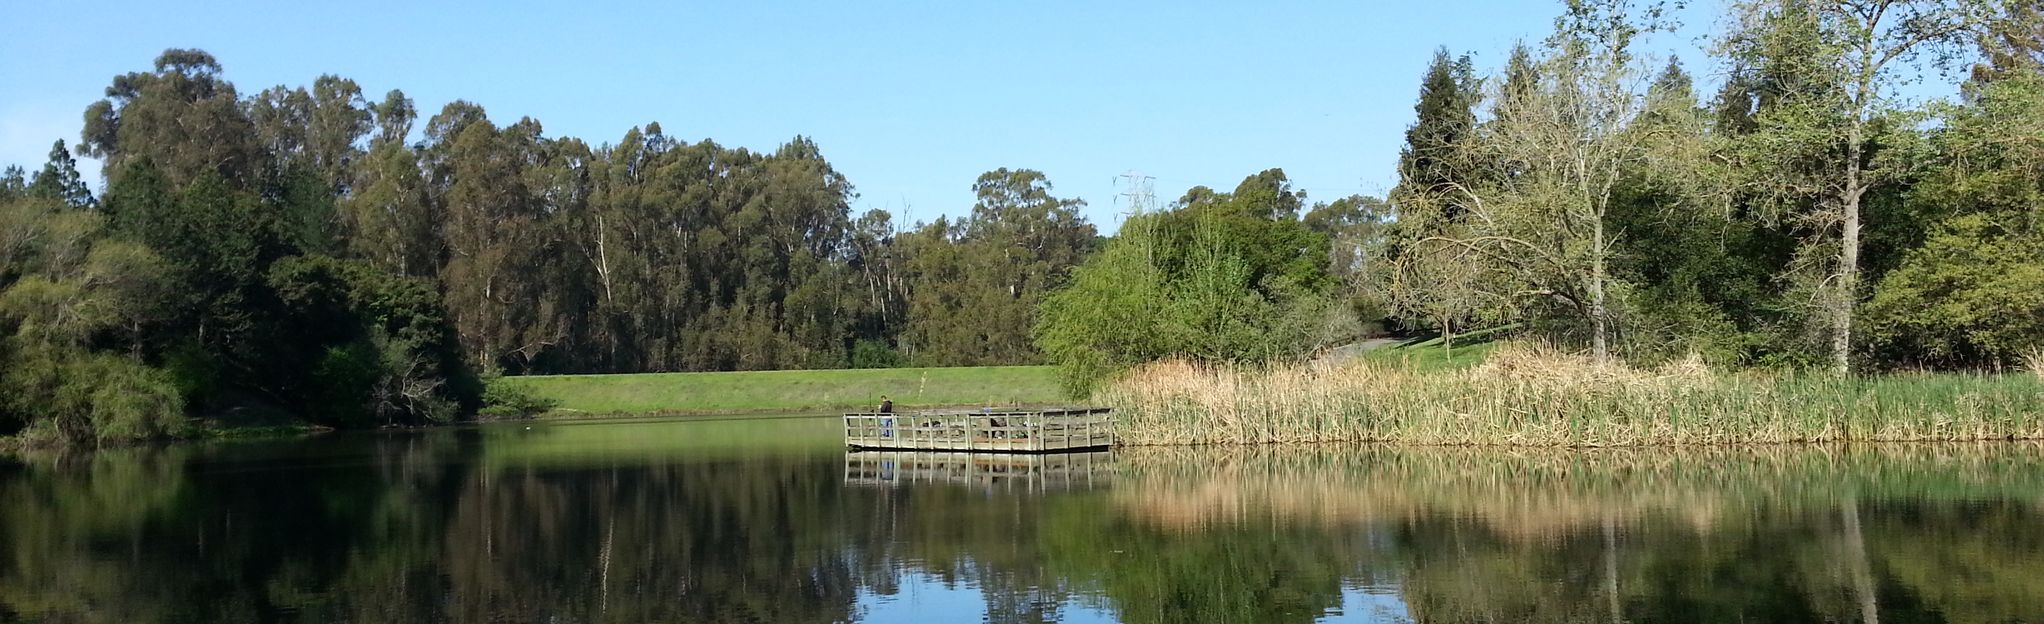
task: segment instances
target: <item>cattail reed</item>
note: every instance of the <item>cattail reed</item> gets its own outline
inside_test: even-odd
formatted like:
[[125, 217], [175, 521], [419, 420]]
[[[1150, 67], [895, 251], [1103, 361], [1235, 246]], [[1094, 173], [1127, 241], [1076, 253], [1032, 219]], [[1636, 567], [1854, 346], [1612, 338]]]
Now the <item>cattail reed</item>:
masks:
[[1374, 442], [1451, 446], [1615, 447], [1659, 445], [2044, 439], [2044, 383], [2029, 375], [1933, 374], [1914, 373], [1846, 379], [1813, 374], [1714, 371], [1695, 358], [1651, 370], [1604, 362], [1536, 345], [1503, 345], [1481, 365], [1462, 371], [1419, 372], [1363, 361], [1306, 364], [1262, 369], [1239, 369], [1170, 361], [1140, 367], [1103, 388], [1094, 399], [1118, 410], [1122, 443], [1130, 446]]

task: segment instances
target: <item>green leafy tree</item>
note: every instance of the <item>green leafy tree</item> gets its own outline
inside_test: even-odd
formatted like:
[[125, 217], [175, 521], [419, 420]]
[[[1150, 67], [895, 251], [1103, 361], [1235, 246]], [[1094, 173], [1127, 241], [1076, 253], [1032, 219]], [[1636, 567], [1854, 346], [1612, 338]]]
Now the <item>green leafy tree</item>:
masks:
[[2044, 251], [2044, 73], [2024, 69], [1975, 86], [1964, 104], [1943, 107], [1941, 128], [1932, 139], [1936, 156], [1923, 165], [1909, 200], [1949, 215], [1920, 247], [1911, 250], [1896, 269], [1882, 277], [1864, 311], [1873, 352], [1885, 361], [1952, 367], [1995, 367], [2009, 365], [2044, 345], [2044, 328], [2038, 325], [2036, 260]]
[[1449, 259], [1436, 257], [1428, 263], [1481, 262], [1511, 279], [1493, 282], [1493, 296], [1517, 300], [1524, 309], [1546, 309], [1566, 320], [1562, 333], [1585, 339], [1596, 358], [1609, 357], [1614, 333], [1611, 266], [1616, 238], [1611, 219], [1619, 186], [1632, 172], [1644, 170], [1663, 152], [1656, 145], [1666, 137], [1635, 131], [1634, 123], [1644, 115], [1651, 99], [1636, 87], [1641, 70], [1633, 49], [1637, 36], [1663, 27], [1658, 6], [1637, 10], [1624, 0], [1570, 4], [1539, 63], [1538, 81], [1529, 91], [1517, 92], [1510, 78], [1497, 96], [1497, 114], [1463, 150], [1503, 165], [1506, 175], [1480, 175], [1454, 183], [1451, 197], [1409, 201], [1402, 218], [1426, 223], [1466, 209], [1467, 228], [1438, 234], [1417, 233], [1414, 246], [1445, 245], [1456, 250]]
[[253, 127], [240, 105], [234, 86], [220, 77], [221, 67], [211, 54], [198, 50], [172, 49], [157, 57], [153, 72], [134, 72], [115, 77], [106, 91], [108, 96], [87, 108], [80, 144], [80, 153], [101, 158], [114, 180], [134, 161], [149, 161], [176, 187], [210, 174], [235, 184], [253, 184], [265, 160]]
[[[487, 371], [521, 359], [530, 360], [559, 335], [533, 316], [538, 295], [532, 254], [542, 247], [539, 204], [533, 200], [525, 183], [521, 142], [516, 129], [499, 130], [485, 118], [460, 123], [457, 133], [444, 137], [452, 143], [440, 145], [451, 182], [445, 191], [443, 234], [449, 257], [441, 272], [450, 318], [469, 354], [470, 362]], [[469, 109], [456, 102], [433, 121], [435, 127], [456, 127], [447, 117], [465, 114]]]
[[1977, 43], [1982, 58], [1974, 66], [1972, 76], [1975, 83], [1990, 82], [2016, 73], [2044, 71], [2044, 7], [2032, 2], [2004, 2], [1990, 5], [1985, 25], [1976, 35]]
[[1160, 214], [1138, 215], [1125, 222], [1119, 234], [1073, 272], [1070, 284], [1046, 296], [1032, 331], [1036, 344], [1058, 368], [1067, 391], [1081, 397], [1112, 375], [1139, 364], [1173, 355], [1177, 348], [1157, 328], [1171, 295], [1168, 277], [1155, 261], [1158, 243], [1151, 222], [1161, 218]]
[[[1470, 179], [1478, 168], [1466, 147], [1476, 129], [1475, 105], [1481, 100], [1480, 86], [1474, 75], [1471, 59], [1466, 55], [1455, 58], [1444, 48], [1437, 50], [1422, 81], [1413, 124], [1407, 130], [1399, 161], [1399, 185], [1395, 195], [1421, 197], [1448, 196], [1452, 202], [1454, 186]], [[1524, 63], [1525, 49], [1515, 49], [1514, 63]], [[1518, 82], [1513, 88], [1522, 88]]]
[[18, 199], [0, 203], [0, 272], [0, 434], [18, 434], [33, 444], [103, 444], [156, 438], [177, 433], [184, 427], [183, 397], [161, 371], [150, 368], [134, 356], [143, 344], [143, 329], [165, 318], [173, 282], [166, 262], [134, 243], [106, 238], [102, 218], [95, 213], [64, 209], [65, 204], [51, 200]]
[[1058, 367], [1068, 391], [1079, 397], [1122, 370], [1153, 360], [1174, 357], [1213, 363], [1257, 363], [1300, 358], [1317, 347], [1329, 305], [1328, 242], [1297, 217], [1303, 194], [1293, 191], [1282, 171], [1273, 169], [1249, 177], [1232, 193], [1216, 193], [1205, 187], [1194, 187], [1170, 210], [1131, 218], [1107, 245], [1074, 270], [1071, 282], [1045, 299], [1033, 331], [1036, 344]]
[[1874, 2], [1755, 1], [1738, 3], [1733, 10], [1740, 26], [1729, 34], [1723, 46], [1739, 65], [1762, 68], [1769, 98], [1756, 109], [1753, 132], [1738, 137], [1731, 151], [1746, 186], [1760, 189], [1777, 214], [1794, 221], [1806, 232], [1806, 245], [1793, 268], [1815, 295], [1833, 369], [1842, 375], [1852, 372], [1854, 350], [1853, 323], [1862, 292], [1864, 205], [1870, 194], [1896, 182], [1906, 169], [1891, 150], [1876, 149], [1910, 124], [1900, 116], [1898, 88], [1920, 69], [1922, 58], [1947, 65], [1988, 17], [1987, 3], [1973, 0], [1902, 0]]
[[1866, 308], [1870, 337], [1883, 348], [1894, 349], [1895, 359], [1905, 362], [1951, 366], [2014, 366], [2025, 356], [2044, 348], [2044, 267], [2036, 259], [2044, 256], [2044, 238], [2013, 232], [1982, 214], [1954, 218], [1883, 279]]
[[49, 155], [49, 161], [34, 177], [23, 190], [25, 195], [61, 202], [74, 208], [93, 208], [97, 202], [76, 167], [76, 162], [62, 140], [54, 142]]
[[[1399, 161], [1399, 184], [1390, 195], [1393, 205], [1413, 208], [1402, 210], [1387, 235], [1380, 267], [1356, 275], [1366, 281], [1350, 280], [1358, 290], [1377, 293], [1384, 313], [1414, 320], [1417, 325], [1431, 324], [1451, 338], [1457, 325], [1480, 317], [1476, 304], [1479, 298], [1463, 287], [1475, 283], [1468, 280], [1434, 281], [1452, 276], [1475, 278], [1477, 273], [1462, 270], [1473, 266], [1419, 245], [1417, 241], [1455, 230], [1466, 215], [1464, 186], [1487, 174], [1481, 153], [1470, 149], [1477, 130], [1476, 108], [1483, 96], [1467, 55], [1454, 60], [1444, 48], [1438, 50], [1422, 81], [1413, 124], [1407, 130]], [[1507, 80], [1509, 93], [1531, 90], [1534, 73], [1530, 54], [1523, 45], [1514, 48]]]
[[341, 228], [351, 255], [367, 260], [392, 273], [417, 277], [429, 277], [437, 273], [442, 249], [435, 230], [436, 213], [415, 153], [398, 142], [380, 141], [357, 166], [355, 193], [341, 201]]
[[908, 241], [908, 313], [903, 348], [915, 362], [932, 365], [979, 365], [1036, 361], [1039, 355], [1028, 335], [1044, 295], [1067, 282], [1069, 268], [1077, 265], [1091, 247], [1096, 230], [1076, 212], [1084, 204], [1080, 200], [1055, 197], [1050, 181], [1040, 171], [1000, 169], [982, 174], [973, 185], [977, 200], [970, 215], [955, 222], [944, 219], [925, 227]]
[[7, 165], [4, 169], [0, 169], [0, 201], [10, 201], [25, 196], [27, 192], [27, 180], [25, 172], [19, 165]]
[[445, 321], [438, 295], [427, 281], [384, 273], [371, 265], [318, 256], [298, 256], [276, 262], [264, 278], [282, 305], [296, 348], [278, 359], [309, 371], [288, 394], [298, 398], [299, 408], [322, 422], [354, 426], [434, 423], [450, 421], [465, 408], [474, 408], [476, 386], [463, 367], [459, 346]]

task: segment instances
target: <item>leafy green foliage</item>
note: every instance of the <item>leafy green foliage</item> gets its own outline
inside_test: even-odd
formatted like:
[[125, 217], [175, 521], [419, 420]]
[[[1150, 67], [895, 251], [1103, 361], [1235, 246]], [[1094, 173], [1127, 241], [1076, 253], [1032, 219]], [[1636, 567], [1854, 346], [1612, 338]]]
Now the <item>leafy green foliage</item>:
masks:
[[1264, 362], [1296, 357], [1317, 346], [1319, 324], [1329, 307], [1328, 240], [1298, 220], [1301, 194], [1291, 191], [1282, 171], [1270, 170], [1250, 177], [1232, 194], [1217, 194], [1202, 186], [1191, 190], [1174, 210], [1131, 218], [1106, 248], [1075, 270], [1071, 285], [1045, 299], [1035, 331], [1036, 343], [1058, 367], [1068, 392], [1081, 397], [1114, 373], [1153, 359], [1179, 357], [1210, 362]]
[[52, 146], [48, 162], [21, 191], [28, 196], [61, 202], [75, 208], [92, 208], [97, 202], [76, 168], [76, 162], [61, 139]]
[[1956, 218], [1883, 279], [1865, 311], [1871, 336], [1896, 362], [1941, 366], [2017, 366], [2024, 355], [2044, 347], [2044, 263], [2044, 238], [2013, 235], [1981, 214]]
[[1905, 199], [1911, 210], [1922, 215], [1949, 215], [1917, 245], [1879, 283], [1864, 312], [1873, 349], [1880, 361], [1919, 366], [1997, 368], [2016, 365], [2022, 357], [2044, 345], [2044, 298], [2044, 271], [2038, 264], [2044, 250], [2044, 120], [2044, 73], [2012, 67], [1990, 82], [1970, 88], [1968, 105], [1942, 107], [1943, 128], [1929, 140], [1933, 155], [1923, 166], [1923, 176]]
[[942, 219], [905, 236], [908, 322], [900, 341], [911, 362], [924, 366], [947, 366], [1034, 363], [1040, 358], [1028, 335], [1045, 294], [1066, 283], [1068, 270], [1079, 263], [1092, 246], [1096, 230], [1076, 213], [1085, 202], [1053, 196], [1050, 181], [1040, 171], [1001, 169], [983, 174], [973, 186], [978, 199], [970, 216], [954, 221]]
[[889, 346], [883, 341], [871, 339], [861, 339], [854, 344], [850, 357], [849, 367], [856, 369], [881, 368], [895, 368], [905, 366], [907, 362], [906, 358], [898, 351]]
[[[1858, 12], [1848, 2], [1735, 3], [1735, 24], [1719, 43], [1730, 76], [1707, 107], [1698, 104], [1694, 80], [1671, 58], [1647, 84], [1646, 63], [1625, 50], [1631, 37], [1660, 26], [1660, 5], [1574, 2], [1543, 50], [1517, 49], [1481, 99], [1457, 107], [1457, 65], [1440, 53], [1424, 79], [1398, 188], [1389, 196], [1397, 214], [1374, 251], [1382, 269], [1349, 275], [1351, 292], [1383, 292], [1400, 325], [1447, 328], [1512, 320], [1558, 344], [1608, 346], [1614, 354], [1651, 365], [1697, 354], [1714, 364], [1848, 368], [1859, 357], [1876, 366], [2007, 367], [2031, 340], [2025, 291], [2044, 174], [2044, 131], [2034, 59], [2035, 10], [1959, 0], [1895, 3], [1891, 12]], [[1910, 109], [1893, 88], [1925, 65], [1959, 60], [1967, 42], [1976, 40], [1986, 56], [1960, 102]], [[1487, 107], [1491, 113], [1452, 145], [1466, 110]], [[1873, 307], [1855, 313], [1869, 289]], [[1855, 318], [1873, 334], [1854, 334]]]
[[10, 354], [6, 365], [12, 370], [0, 379], [0, 431], [9, 431], [8, 422], [25, 441], [34, 445], [121, 443], [179, 435], [186, 426], [182, 398], [165, 374], [124, 357], [111, 354], [88, 353], [50, 345], [24, 347]]
[[506, 381], [501, 376], [484, 379], [481, 414], [496, 418], [527, 418], [541, 414], [559, 407], [559, 401], [539, 394], [529, 385]]
[[362, 263], [316, 256], [290, 257], [273, 265], [266, 280], [287, 313], [288, 327], [300, 349], [279, 352], [279, 362], [293, 362], [312, 373], [293, 382], [309, 400], [300, 408], [317, 416], [319, 421], [340, 424], [418, 424], [448, 420], [467, 399], [465, 375], [454, 338], [449, 334], [436, 294], [423, 282], [384, 273]]
[[0, 204], [0, 308], [0, 435], [17, 434], [31, 444], [107, 444], [177, 435], [184, 427], [183, 396], [167, 375], [130, 356], [141, 344], [141, 329], [164, 315], [170, 281], [166, 264], [145, 248], [123, 241], [105, 239], [97, 214], [75, 211], [58, 199], [17, 199]]
[[118, 180], [130, 163], [150, 161], [173, 181], [184, 182], [209, 174], [235, 182], [254, 180], [264, 157], [253, 126], [243, 110], [234, 86], [220, 76], [222, 68], [213, 56], [200, 50], [170, 49], [156, 59], [153, 71], [128, 73], [114, 78], [103, 99], [86, 108], [80, 152], [104, 159], [112, 180]]

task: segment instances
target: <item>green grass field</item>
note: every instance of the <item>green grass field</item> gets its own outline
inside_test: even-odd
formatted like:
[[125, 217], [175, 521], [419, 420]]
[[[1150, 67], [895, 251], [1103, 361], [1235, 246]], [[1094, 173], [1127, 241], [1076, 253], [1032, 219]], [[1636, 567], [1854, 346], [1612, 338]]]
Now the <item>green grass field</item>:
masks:
[[1497, 345], [1496, 340], [1517, 328], [1516, 324], [1481, 330], [1457, 336], [1453, 348], [1448, 348], [1439, 337], [1411, 339], [1398, 344], [1366, 352], [1361, 357], [1372, 364], [1393, 366], [1418, 372], [1449, 371], [1461, 370], [1480, 364]]
[[1051, 367], [1043, 366], [813, 370], [508, 377], [504, 380], [560, 402], [554, 416], [599, 415], [751, 413], [784, 413], [867, 408], [876, 405], [883, 394], [892, 398], [898, 409], [969, 406], [1042, 405], [1066, 402]]

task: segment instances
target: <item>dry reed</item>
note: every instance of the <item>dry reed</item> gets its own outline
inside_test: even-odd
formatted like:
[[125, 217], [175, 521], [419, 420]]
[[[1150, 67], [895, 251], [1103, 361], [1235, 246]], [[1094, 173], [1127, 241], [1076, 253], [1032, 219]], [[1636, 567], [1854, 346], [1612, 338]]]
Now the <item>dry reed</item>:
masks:
[[1534, 345], [1503, 345], [1478, 367], [1462, 371], [1422, 373], [1361, 361], [1252, 370], [1208, 367], [1177, 361], [1156, 363], [1133, 371], [1104, 388], [1095, 398], [1119, 411], [1122, 443], [1133, 446], [1350, 442], [1388, 442], [1425, 445], [1589, 447], [1755, 443], [2044, 439], [2044, 386], [2019, 376], [1913, 374], [1860, 379], [1716, 372], [1694, 359], [1655, 369], [1634, 368]]
[[1137, 518], [1162, 527], [1189, 530], [1274, 517], [1333, 526], [1353, 526], [1425, 516], [1467, 518], [1487, 523], [1502, 536], [1533, 540], [1594, 528], [1606, 520], [1627, 526], [1648, 517], [1675, 519], [1704, 533], [1727, 517], [1750, 517], [1761, 506], [1776, 510], [1825, 508], [1856, 495], [1957, 499], [1999, 498], [2033, 499], [2044, 473], [2040, 444], [2021, 442], [1968, 444], [1792, 445], [1581, 450], [1330, 445], [1278, 449], [1270, 447], [1148, 447], [1117, 453], [1122, 474], [1110, 497]]

